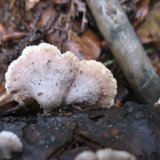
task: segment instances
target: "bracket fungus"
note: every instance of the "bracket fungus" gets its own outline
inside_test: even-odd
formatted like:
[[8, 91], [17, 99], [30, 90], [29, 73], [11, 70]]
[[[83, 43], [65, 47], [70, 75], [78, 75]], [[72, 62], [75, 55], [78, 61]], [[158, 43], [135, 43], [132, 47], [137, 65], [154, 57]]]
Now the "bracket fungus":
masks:
[[97, 158], [94, 152], [90, 151], [83, 151], [82, 153], [78, 154], [74, 160], [97, 160]]
[[125, 151], [119, 151], [111, 149], [101, 149], [99, 150], [95, 153], [91, 151], [85, 151], [77, 155], [77, 157], [73, 160], [91, 160], [89, 159], [94, 160], [136, 160], [136, 158], [131, 154]]
[[18, 136], [12, 132], [7, 131], [3, 131], [1, 132], [0, 133], [0, 159], [11, 159], [12, 157], [12, 153], [18, 153], [22, 151], [22, 148], [23, 146]]
[[105, 107], [109, 108], [113, 105], [115, 96], [117, 92], [117, 83], [112, 74], [102, 63], [91, 60], [84, 60], [80, 61], [74, 54], [69, 51], [62, 54], [56, 46], [45, 43], [42, 43], [37, 46], [32, 46], [26, 47], [23, 51], [21, 56], [16, 60], [11, 63], [5, 76], [6, 80], [6, 84], [5, 86], [8, 93], [13, 95], [16, 101], [17, 101], [21, 104], [27, 104], [31, 99], [35, 100], [43, 109], [47, 113], [63, 105], [69, 105], [71, 104], [89, 107], [91, 108], [96, 107]]

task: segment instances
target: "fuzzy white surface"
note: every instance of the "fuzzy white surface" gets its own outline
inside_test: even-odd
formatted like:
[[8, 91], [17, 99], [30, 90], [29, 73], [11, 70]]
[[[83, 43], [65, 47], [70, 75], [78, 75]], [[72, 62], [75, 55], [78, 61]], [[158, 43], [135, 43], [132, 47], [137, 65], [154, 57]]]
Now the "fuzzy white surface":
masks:
[[12, 132], [8, 131], [4, 131], [0, 132], [0, 150], [1, 154], [0, 155], [0, 159], [11, 159], [12, 157], [12, 153], [17, 153], [21, 152], [23, 147], [22, 143], [17, 135]]

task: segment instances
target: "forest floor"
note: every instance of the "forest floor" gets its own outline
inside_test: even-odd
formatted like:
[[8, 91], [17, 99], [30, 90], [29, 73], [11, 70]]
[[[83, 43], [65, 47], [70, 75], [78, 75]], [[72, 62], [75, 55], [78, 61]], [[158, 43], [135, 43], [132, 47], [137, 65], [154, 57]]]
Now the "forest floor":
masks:
[[[33, 6], [26, 0], [1, 0], [0, 3], [0, 130], [9, 130], [18, 134], [22, 140], [24, 147], [23, 153], [14, 158], [20, 160], [49, 160], [53, 159], [68, 160], [72, 159], [79, 153], [84, 150], [90, 149], [94, 151], [101, 148], [110, 148], [128, 151], [136, 156], [138, 160], [156, 160], [160, 159], [160, 121], [158, 108], [154, 108], [154, 105], [146, 105], [140, 104], [128, 83], [118, 64], [112, 55], [107, 42], [103, 38], [98, 29], [85, 1], [81, 0], [40, 0]], [[118, 83], [118, 92], [115, 101], [114, 107], [108, 110], [96, 110], [88, 112], [65, 108], [64, 110], [45, 117], [39, 110], [30, 110], [23, 106], [19, 106], [11, 97], [6, 96], [5, 86], [5, 73], [10, 63], [18, 57], [26, 46], [38, 44], [41, 42], [47, 42], [55, 45], [63, 52], [68, 50], [72, 51], [81, 59], [93, 59], [101, 62], [111, 70]], [[157, 0], [119, 0], [140, 40], [144, 47], [146, 52], [158, 75], [160, 75], [160, 2]]]

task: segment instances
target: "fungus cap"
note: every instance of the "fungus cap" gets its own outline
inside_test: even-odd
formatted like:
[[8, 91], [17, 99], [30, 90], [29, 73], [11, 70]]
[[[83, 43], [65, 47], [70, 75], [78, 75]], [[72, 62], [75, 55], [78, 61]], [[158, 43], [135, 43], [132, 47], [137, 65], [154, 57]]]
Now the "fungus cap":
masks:
[[79, 69], [75, 79], [68, 91], [65, 101], [66, 104], [83, 104], [89, 106], [93, 106], [97, 107], [97, 106], [110, 108], [114, 103], [114, 98], [117, 92], [117, 83], [112, 74], [110, 70], [106, 68], [103, 64], [94, 60], [84, 60], [80, 61]]
[[11, 63], [6, 74], [6, 85], [5, 85], [7, 92], [14, 95], [15, 100], [22, 104], [28, 104], [31, 99], [35, 99], [42, 108], [44, 108], [45, 113], [56, 107], [61, 105], [63, 97], [65, 96], [68, 88], [72, 82], [78, 69], [78, 58], [71, 53], [66, 53], [62, 55], [58, 48], [52, 45], [44, 43], [39, 44], [41, 45], [36, 46], [32, 46], [26, 47], [23, 51], [21, 56], [16, 60]]
[[17, 153], [21, 152], [23, 147], [22, 143], [18, 137], [17, 135], [12, 132], [7, 131], [3, 131], [1, 132], [0, 133], [0, 150], [1, 154], [0, 155], [0, 159], [11, 159], [12, 155], [12, 153]]
[[154, 107], [155, 107], [159, 108], [160, 106], [160, 97], [158, 100], [154, 105]]
[[100, 149], [102, 150], [98, 150], [96, 153], [96, 157], [97, 155], [98, 160], [136, 160], [136, 158], [131, 154], [125, 151], [121, 151], [110, 149]]
[[82, 153], [78, 154], [74, 160], [136, 160], [136, 158], [131, 154], [125, 151], [119, 151], [111, 149], [102, 149], [98, 150], [96, 153], [89, 151], [83, 151]]
[[5, 86], [8, 93], [13, 94], [15, 100], [22, 104], [29, 104], [31, 100], [36, 100], [39, 105], [44, 109], [44, 112], [50, 112], [54, 109], [63, 105], [67, 105], [74, 104], [83, 106], [96, 107], [110, 107], [113, 105], [115, 96], [117, 91], [117, 85], [116, 81], [113, 77], [112, 73], [101, 63], [93, 60], [88, 61], [86, 60], [80, 61], [74, 54], [68, 51], [62, 55], [57, 47], [46, 43], [42, 43], [37, 46], [32, 46], [26, 47], [23, 51], [21, 56], [16, 60], [11, 63], [5, 76], [6, 80], [6, 84]]
[[85, 151], [77, 155], [75, 159], [73, 160], [98, 160], [95, 154], [96, 153], [94, 153], [91, 151]]

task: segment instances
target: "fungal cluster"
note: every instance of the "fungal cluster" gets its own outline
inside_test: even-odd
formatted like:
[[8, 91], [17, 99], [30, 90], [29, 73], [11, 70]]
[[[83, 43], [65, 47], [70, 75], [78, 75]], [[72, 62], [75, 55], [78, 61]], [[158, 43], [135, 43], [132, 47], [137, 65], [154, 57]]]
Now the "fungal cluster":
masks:
[[0, 160], [5, 159], [11, 159], [12, 157], [12, 153], [18, 153], [22, 151], [22, 148], [23, 146], [18, 136], [12, 132], [8, 131], [4, 131], [0, 132]]
[[28, 104], [30, 100], [35, 100], [43, 109], [47, 113], [52, 111], [56, 108], [60, 107], [63, 105], [72, 105], [85, 106], [91, 108], [104, 107], [109, 108], [113, 105], [115, 96], [117, 92], [117, 83], [112, 74], [110, 70], [105, 67], [102, 63], [92, 60], [84, 60], [80, 61], [74, 54], [69, 51], [65, 53], [61, 54], [60, 50], [56, 46], [45, 43], [42, 43], [36, 46], [29, 46], [24, 49], [21, 56], [16, 60], [11, 63], [5, 76], [6, 80], [6, 84], [5, 86], [8, 93], [13, 95], [16, 101], [17, 101], [21, 104]]
[[77, 156], [74, 160], [136, 160], [136, 158], [131, 154], [125, 151], [119, 151], [111, 149], [102, 149], [100, 150], [99, 150], [95, 153], [91, 151], [85, 151], [81, 153], [78, 155]]

